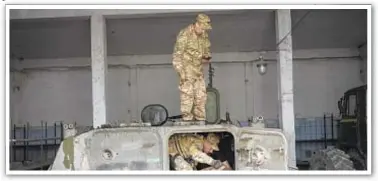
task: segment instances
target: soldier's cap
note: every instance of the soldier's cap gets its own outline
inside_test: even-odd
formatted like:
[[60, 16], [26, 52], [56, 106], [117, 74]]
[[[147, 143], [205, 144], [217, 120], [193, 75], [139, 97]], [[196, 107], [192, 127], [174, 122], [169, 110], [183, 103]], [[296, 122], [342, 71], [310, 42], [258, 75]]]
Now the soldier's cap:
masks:
[[220, 137], [213, 133], [209, 133], [206, 138], [206, 139], [211, 145], [213, 149], [213, 150], [218, 151], [219, 151], [219, 149], [218, 145], [220, 141]]
[[204, 28], [204, 29], [209, 30], [213, 29], [212, 28], [210, 18], [205, 14], [202, 13], [198, 14], [196, 19], [197, 23], [201, 24]]

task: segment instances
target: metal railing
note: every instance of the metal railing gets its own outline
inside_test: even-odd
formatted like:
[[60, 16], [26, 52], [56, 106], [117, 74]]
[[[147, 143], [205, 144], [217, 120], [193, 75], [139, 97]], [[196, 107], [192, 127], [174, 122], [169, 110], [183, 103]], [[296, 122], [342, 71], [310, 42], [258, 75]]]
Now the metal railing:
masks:
[[314, 152], [326, 148], [330, 146], [335, 146], [337, 142], [338, 138], [339, 122], [340, 122], [339, 118], [332, 113], [325, 113], [322, 117], [306, 118], [299, 118], [296, 122], [296, 143], [297, 165], [307, 169], [309, 163], [309, 159]]
[[[51, 164], [60, 145], [64, 138], [63, 122], [58, 123], [54, 123], [53, 128], [52, 126], [48, 127], [46, 122], [41, 121], [41, 126], [30, 126], [29, 122], [21, 126], [13, 125], [11, 139], [9, 140], [10, 144], [11, 164], [11, 169], [24, 170], [28, 170], [43, 169], [47, 166]], [[53, 133], [49, 133], [49, 127], [54, 129]], [[37, 156], [39, 150], [39, 159]], [[51, 158], [48, 158], [50, 152]]]

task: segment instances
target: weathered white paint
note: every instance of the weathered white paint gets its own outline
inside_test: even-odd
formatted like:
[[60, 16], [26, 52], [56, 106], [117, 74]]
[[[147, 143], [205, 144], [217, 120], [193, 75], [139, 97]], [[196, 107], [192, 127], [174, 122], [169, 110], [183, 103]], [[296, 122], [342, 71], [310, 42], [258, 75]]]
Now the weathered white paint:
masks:
[[107, 120], [106, 100], [107, 80], [106, 82], [107, 76], [107, 53], [106, 31], [105, 18], [101, 15], [93, 15], [91, 18], [91, 55], [92, 89], [92, 95], [93, 117], [93, 127], [97, 127], [103, 125], [101, 124], [106, 124]]
[[289, 166], [292, 168], [296, 168], [295, 137], [295, 126], [294, 105], [293, 82], [293, 67], [292, 44], [292, 34], [291, 11], [289, 10], [280, 9], [276, 11], [276, 31], [277, 53], [278, 90], [278, 102], [279, 114], [280, 125], [286, 137], [288, 142], [288, 146]]
[[[20, 87], [20, 100], [16, 103], [18, 107], [18, 118], [12, 114], [12, 123], [24, 123], [28, 121], [38, 126], [41, 120], [52, 122], [62, 120], [75, 121], [80, 125], [92, 125], [92, 105], [90, 59], [84, 59], [36, 60], [24, 61], [21, 66], [25, 67], [44, 66], [74, 66], [67, 70], [44, 70], [32, 69], [25, 71], [25, 78]], [[331, 57], [332, 53], [337, 51], [332, 49], [316, 57], [310, 54], [311, 60], [307, 60], [304, 53], [300, 60], [294, 59], [293, 68], [295, 111], [297, 117], [317, 117], [322, 116], [324, 112], [338, 113], [337, 101], [347, 89], [363, 84], [359, 77], [359, 69], [360, 59], [355, 57], [354, 53], [346, 53]], [[161, 103], [168, 108], [170, 115], [179, 115], [179, 96], [177, 75], [168, 63], [167, 65], [155, 65], [130, 68], [126, 66], [110, 67], [107, 80], [107, 117], [109, 121], [139, 119], [141, 109], [148, 104]], [[254, 115], [261, 115], [269, 119], [278, 119], [277, 80], [277, 67], [274, 61], [268, 64], [268, 72], [263, 76], [259, 75], [255, 64], [250, 62], [236, 61], [231, 60], [241, 60], [248, 57], [247, 54], [230, 53], [224, 55], [223, 62], [214, 63], [215, 71], [214, 84], [219, 90], [221, 97], [221, 115], [224, 119], [226, 108], [230, 113], [232, 119], [242, 120]], [[117, 57], [118, 60], [131, 60], [148, 63], [159, 62], [168, 62], [170, 55]], [[115, 61], [114, 57], [109, 57], [109, 62]], [[316, 50], [307, 50], [303, 52], [316, 52]], [[248, 83], [244, 83], [246, 73]], [[20, 81], [11, 79], [11, 83]], [[74, 67], [87, 65], [85, 68]], [[348, 58], [334, 58], [339, 56]], [[230, 60], [227, 64], [226, 57]], [[207, 68], [205, 72], [207, 76]]]
[[39, 126], [41, 120], [49, 122], [50, 126], [52, 122], [64, 121], [70, 123], [76, 122], [80, 125], [92, 125], [92, 104], [91, 81], [91, 72], [88, 70], [83, 70], [79, 71], [66, 71], [62, 72], [58, 71], [43, 71], [29, 72], [24, 75], [26, 79], [20, 86], [20, 100], [16, 103], [18, 107], [18, 120], [14, 120], [14, 123], [25, 123], [28, 121], [35, 126]]
[[135, 116], [136, 114], [132, 114], [129, 105], [135, 105], [135, 103], [129, 101], [134, 99], [135, 91], [132, 89], [138, 86], [129, 86], [128, 83], [134, 77], [130, 75], [131, 70], [122, 68], [113, 68], [108, 70], [107, 80], [106, 101], [106, 113], [108, 122], [121, 121], [123, 122], [131, 119], [131, 115]]

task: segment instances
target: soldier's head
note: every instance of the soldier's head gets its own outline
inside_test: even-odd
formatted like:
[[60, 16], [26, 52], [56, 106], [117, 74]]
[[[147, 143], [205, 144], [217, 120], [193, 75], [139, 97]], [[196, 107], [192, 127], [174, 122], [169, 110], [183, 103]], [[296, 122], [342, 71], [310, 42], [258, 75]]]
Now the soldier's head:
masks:
[[219, 151], [219, 149], [218, 145], [220, 141], [219, 135], [218, 137], [217, 135], [213, 133], [209, 133], [205, 139], [204, 142], [203, 147], [203, 151], [208, 154], [210, 154], [214, 151]]
[[195, 32], [198, 34], [203, 34], [205, 31], [213, 29], [212, 28], [210, 19], [207, 15], [200, 13], [202, 14], [198, 14], [196, 19], [195, 26]]

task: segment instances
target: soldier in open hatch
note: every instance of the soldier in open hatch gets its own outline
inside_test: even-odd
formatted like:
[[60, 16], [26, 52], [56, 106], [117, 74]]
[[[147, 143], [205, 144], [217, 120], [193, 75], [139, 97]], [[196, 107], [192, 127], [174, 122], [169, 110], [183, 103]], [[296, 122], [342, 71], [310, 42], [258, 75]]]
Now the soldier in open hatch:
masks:
[[169, 140], [169, 149], [170, 159], [172, 167], [176, 170], [182, 171], [187, 170], [195, 170], [198, 163], [203, 163], [212, 166], [217, 169], [223, 165], [220, 160], [215, 160], [207, 154], [211, 154], [214, 151], [219, 151], [218, 144], [220, 141], [219, 137], [213, 133], [209, 133], [206, 137], [200, 135], [190, 134], [183, 134], [173, 135]]
[[212, 29], [210, 22], [210, 18], [204, 14], [199, 14], [196, 19], [196, 22], [181, 30], [177, 36], [173, 54], [173, 66], [179, 76], [179, 85], [181, 104], [181, 112], [183, 116], [183, 121], [190, 121], [194, 120], [204, 122], [206, 119], [205, 107], [207, 95], [204, 77], [202, 67], [203, 64], [209, 62], [211, 58], [210, 47], [210, 42], [206, 31]]

